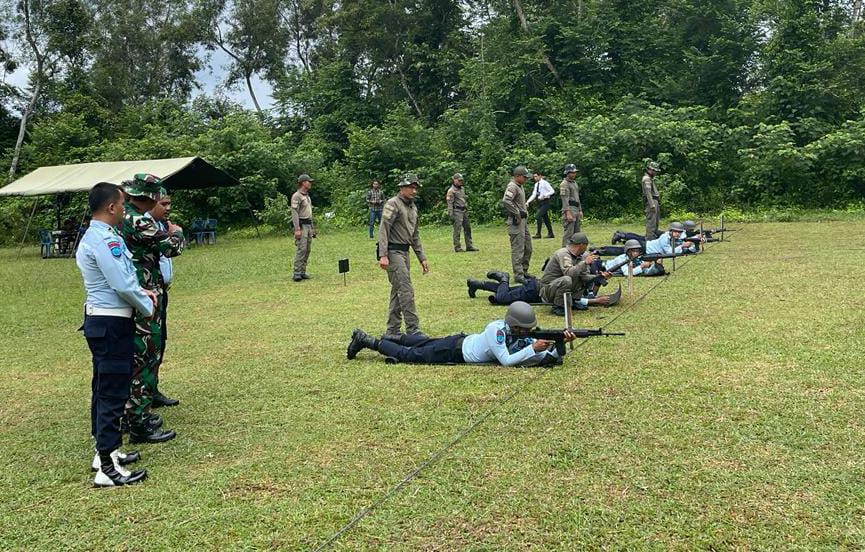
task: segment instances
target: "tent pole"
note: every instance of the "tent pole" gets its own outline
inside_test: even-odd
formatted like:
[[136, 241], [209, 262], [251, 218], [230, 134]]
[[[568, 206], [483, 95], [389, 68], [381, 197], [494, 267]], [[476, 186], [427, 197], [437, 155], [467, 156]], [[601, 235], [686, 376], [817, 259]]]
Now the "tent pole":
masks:
[[16, 263], [20, 258], [21, 252], [27, 236], [33, 218], [37, 207], [41, 198], [40, 196], [37, 196], [34, 202], [34, 204], [23, 235], [16, 257]]
[[81, 228], [89, 210], [89, 207], [85, 207], [81, 218], [79, 222], [79, 229], [76, 235], [71, 248], [69, 255], [71, 257], [77, 249], [77, 246], [82, 236], [80, 229]]
[[259, 226], [259, 222], [255, 214], [250, 201], [249, 202], [248, 196], [245, 189], [241, 188], [242, 192], [251, 216], [254, 222], [257, 235], [258, 239], [261, 239], [260, 229]]

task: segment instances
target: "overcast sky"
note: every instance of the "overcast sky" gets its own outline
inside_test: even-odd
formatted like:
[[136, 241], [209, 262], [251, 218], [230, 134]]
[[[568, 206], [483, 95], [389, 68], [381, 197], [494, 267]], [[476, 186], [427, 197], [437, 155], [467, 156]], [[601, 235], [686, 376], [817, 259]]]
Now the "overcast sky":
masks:
[[[252, 109], [254, 106], [244, 83], [239, 83], [231, 89], [227, 90], [222, 87], [222, 83], [229, 60], [228, 56], [220, 50], [211, 53], [210, 58], [203, 69], [196, 73], [196, 79], [200, 88], [194, 91], [193, 95], [205, 94], [211, 96], [219, 94], [237, 102], [245, 107]], [[252, 80], [254, 91], [263, 110], [271, 107], [273, 103], [271, 85], [254, 76]], [[23, 89], [26, 85], [29, 71], [27, 66], [22, 66], [12, 74], [6, 75], [5, 82]]]

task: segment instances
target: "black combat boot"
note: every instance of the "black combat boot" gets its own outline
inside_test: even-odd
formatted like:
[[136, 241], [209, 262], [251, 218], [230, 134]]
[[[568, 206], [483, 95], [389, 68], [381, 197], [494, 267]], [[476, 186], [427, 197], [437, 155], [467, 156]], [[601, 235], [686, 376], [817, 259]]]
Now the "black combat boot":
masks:
[[352, 334], [352, 337], [347, 349], [347, 359], [353, 360], [360, 351], [366, 348], [376, 350], [378, 346], [378, 340], [359, 329], [355, 329]]
[[148, 425], [152, 429], [158, 429], [162, 427], [164, 422], [160, 415], [151, 412], [147, 412], [144, 414], [145, 424]]
[[137, 421], [133, 421], [130, 425], [130, 443], [162, 443], [171, 440], [177, 436], [175, 430], [168, 430], [156, 429], [152, 427], [143, 419]]
[[478, 280], [472, 279], [467, 279], [468, 295], [471, 299], [476, 297], [476, 291], [484, 288], [484, 282]]
[[491, 271], [487, 273], [487, 277], [498, 282], [503, 283], [509, 283], [509, 274], [505, 272], [497, 271]]
[[147, 476], [146, 470], [138, 470], [130, 472], [121, 473], [117, 468], [115, 461], [111, 454], [99, 453], [100, 466], [94, 478], [94, 486], [99, 487], [113, 487], [133, 484], [144, 480]]
[[157, 408], [165, 406], [169, 407], [178, 405], [180, 401], [176, 399], [171, 398], [165, 395], [158, 389], [153, 393], [152, 404], [152, 408]]

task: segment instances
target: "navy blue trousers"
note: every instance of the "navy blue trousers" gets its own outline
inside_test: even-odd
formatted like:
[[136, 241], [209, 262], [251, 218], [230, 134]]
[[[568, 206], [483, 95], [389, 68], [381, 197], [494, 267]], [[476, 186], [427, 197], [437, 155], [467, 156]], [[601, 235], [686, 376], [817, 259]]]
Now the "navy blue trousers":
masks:
[[96, 449], [101, 453], [110, 453], [121, 446], [120, 417], [124, 412], [126, 402], [129, 396], [133, 361], [135, 329], [134, 319], [108, 316], [85, 316], [83, 331], [92, 355], [93, 366], [91, 412], [91, 431], [96, 439]]
[[528, 278], [525, 284], [517, 286], [511, 286], [507, 283], [490, 282], [490, 281], [485, 282], [484, 289], [495, 294], [489, 297], [489, 301], [493, 304], [500, 305], [509, 305], [517, 301], [523, 301], [529, 303], [539, 303], [543, 302], [540, 296], [538, 281], [534, 278]]
[[462, 353], [462, 343], [465, 336], [463, 333], [440, 338], [432, 338], [414, 335], [402, 335], [398, 341], [380, 340], [378, 351], [387, 356], [396, 358], [399, 362], [425, 364], [460, 364], [465, 362]]

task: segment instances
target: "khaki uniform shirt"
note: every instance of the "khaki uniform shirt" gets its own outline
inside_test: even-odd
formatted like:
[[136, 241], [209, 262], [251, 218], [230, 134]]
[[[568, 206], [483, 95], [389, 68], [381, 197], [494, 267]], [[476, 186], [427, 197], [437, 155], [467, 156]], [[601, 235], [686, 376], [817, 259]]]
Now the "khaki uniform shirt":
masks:
[[312, 206], [311, 199], [308, 194], [304, 194], [298, 190], [291, 196], [291, 210], [293, 226], [295, 230], [301, 230], [301, 224], [300, 219], [312, 220]]
[[449, 216], [452, 216], [454, 210], [466, 210], [467, 206], [465, 195], [464, 187], [459, 187], [452, 185], [448, 190], [446, 194], [447, 210]]
[[555, 252], [549, 259], [543, 272], [541, 279], [541, 286], [548, 285], [558, 278], [566, 275], [569, 269], [575, 266], [580, 275], [581, 281], [590, 281], [595, 277], [589, 273], [588, 268], [584, 260], [588, 253], [585, 253], [580, 256], [575, 256], [571, 254], [567, 247], [563, 247]]
[[575, 215], [581, 211], [581, 206], [579, 194], [579, 189], [575, 180], [574, 182], [568, 181], [566, 177], [560, 184], [560, 192], [562, 203], [562, 213], [571, 210]]
[[419, 237], [418, 218], [417, 208], [413, 200], [406, 200], [397, 195], [385, 202], [379, 229], [379, 257], [387, 255], [389, 244], [409, 244], [420, 261], [427, 260]]
[[644, 205], [649, 206], [653, 204], [652, 202], [659, 200], [659, 194], [654, 182], [654, 179], [645, 173], [641, 180], [643, 199]]
[[527, 208], [525, 194], [523, 188], [512, 179], [507, 186], [503, 198], [502, 203], [505, 210], [508, 214], [507, 226], [519, 226], [521, 220], [527, 217]]

